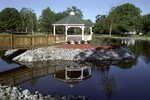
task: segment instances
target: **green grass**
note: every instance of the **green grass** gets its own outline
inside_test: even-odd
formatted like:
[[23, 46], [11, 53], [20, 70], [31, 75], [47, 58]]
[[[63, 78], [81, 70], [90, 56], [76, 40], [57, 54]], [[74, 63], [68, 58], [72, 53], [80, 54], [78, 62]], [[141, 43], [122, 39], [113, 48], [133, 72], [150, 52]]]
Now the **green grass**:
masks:
[[[124, 36], [118, 35], [111, 35], [112, 38], [113, 37], [118, 37], [119, 38], [120, 37], [125, 38], [123, 37], [130, 38], [139, 38], [137, 39], [144, 38], [150, 38], [150, 35], [128, 35]], [[110, 37], [110, 35], [108, 34], [95, 34], [92, 36], [97, 37], [107, 37], [105, 38]]]
[[6, 33], [6, 35], [10, 33], [8, 33], [2, 32], [4, 33], [0, 33], [0, 35], [5, 35]]

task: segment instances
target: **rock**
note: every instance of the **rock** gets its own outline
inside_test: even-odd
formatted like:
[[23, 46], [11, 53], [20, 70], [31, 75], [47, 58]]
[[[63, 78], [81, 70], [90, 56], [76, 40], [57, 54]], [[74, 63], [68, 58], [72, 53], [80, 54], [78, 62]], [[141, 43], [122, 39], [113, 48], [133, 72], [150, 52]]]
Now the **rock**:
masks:
[[13, 60], [23, 62], [36, 62], [41, 61], [58, 60], [76, 60], [74, 61], [80, 60], [87, 61], [108, 60], [117, 60], [128, 59], [135, 58], [135, 56], [132, 52], [125, 48], [120, 47], [120, 48], [109, 49], [103, 50], [87, 49], [74, 49], [58, 48], [54, 48], [50, 50], [45, 49], [41, 48], [40, 48], [33, 50], [29, 50], [18, 56], [14, 58], [13, 59]]
[[[0, 84], [0, 100], [86, 100], [88, 99], [84, 96], [80, 96], [74, 95], [65, 96], [59, 97], [61, 96], [57, 96], [51, 97], [53, 96], [49, 95], [43, 97], [42, 94], [41, 95], [38, 91], [34, 92], [36, 93], [32, 95], [28, 89], [26, 89], [22, 91], [17, 90], [20, 88], [7, 86], [1, 86]], [[5, 90], [7, 91], [2, 91]], [[11, 90], [13, 91], [10, 91]]]
[[29, 97], [31, 94], [29, 90], [27, 89], [26, 89], [22, 91], [22, 94], [26, 97], [24, 98], [29, 98]]
[[4, 55], [4, 56], [8, 56], [12, 54], [17, 51], [18, 51], [18, 49], [14, 49], [12, 50], [7, 50]]

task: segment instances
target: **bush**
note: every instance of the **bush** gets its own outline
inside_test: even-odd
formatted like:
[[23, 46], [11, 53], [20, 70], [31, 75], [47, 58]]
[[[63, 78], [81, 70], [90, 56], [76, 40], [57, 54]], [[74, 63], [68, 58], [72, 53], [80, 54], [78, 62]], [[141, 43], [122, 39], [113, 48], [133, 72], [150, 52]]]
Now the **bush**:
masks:
[[75, 44], [78, 44], [78, 41], [74, 41]]
[[81, 40], [81, 44], [84, 44], [86, 42], [83, 40]]
[[88, 40], [87, 42], [89, 45], [91, 41]]
[[147, 32], [146, 36], [150, 37], [150, 31], [148, 32]]
[[67, 44], [71, 44], [71, 41], [67, 41]]

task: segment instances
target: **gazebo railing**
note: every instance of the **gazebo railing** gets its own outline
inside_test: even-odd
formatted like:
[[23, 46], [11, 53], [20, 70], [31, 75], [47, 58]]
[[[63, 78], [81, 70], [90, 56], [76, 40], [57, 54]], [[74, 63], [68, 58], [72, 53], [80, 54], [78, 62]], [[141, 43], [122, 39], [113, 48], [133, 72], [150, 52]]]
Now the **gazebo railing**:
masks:
[[92, 35], [84, 35], [84, 41], [87, 41], [92, 40]]
[[[67, 41], [81, 41], [82, 39], [82, 35], [67, 35]], [[92, 35], [84, 35], [83, 38], [84, 41], [92, 40]]]
[[81, 41], [82, 39], [82, 35], [67, 35], [67, 41]]

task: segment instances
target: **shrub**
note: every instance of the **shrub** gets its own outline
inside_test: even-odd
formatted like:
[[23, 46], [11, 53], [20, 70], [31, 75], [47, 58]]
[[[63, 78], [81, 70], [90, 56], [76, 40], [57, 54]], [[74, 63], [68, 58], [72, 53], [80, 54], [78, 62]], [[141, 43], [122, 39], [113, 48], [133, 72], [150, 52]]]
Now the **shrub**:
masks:
[[89, 45], [91, 41], [88, 40], [87, 42]]
[[71, 41], [67, 41], [67, 44], [71, 44]]
[[81, 44], [84, 44], [86, 42], [83, 40], [81, 40]]
[[75, 44], [78, 44], [78, 41], [74, 41]]

